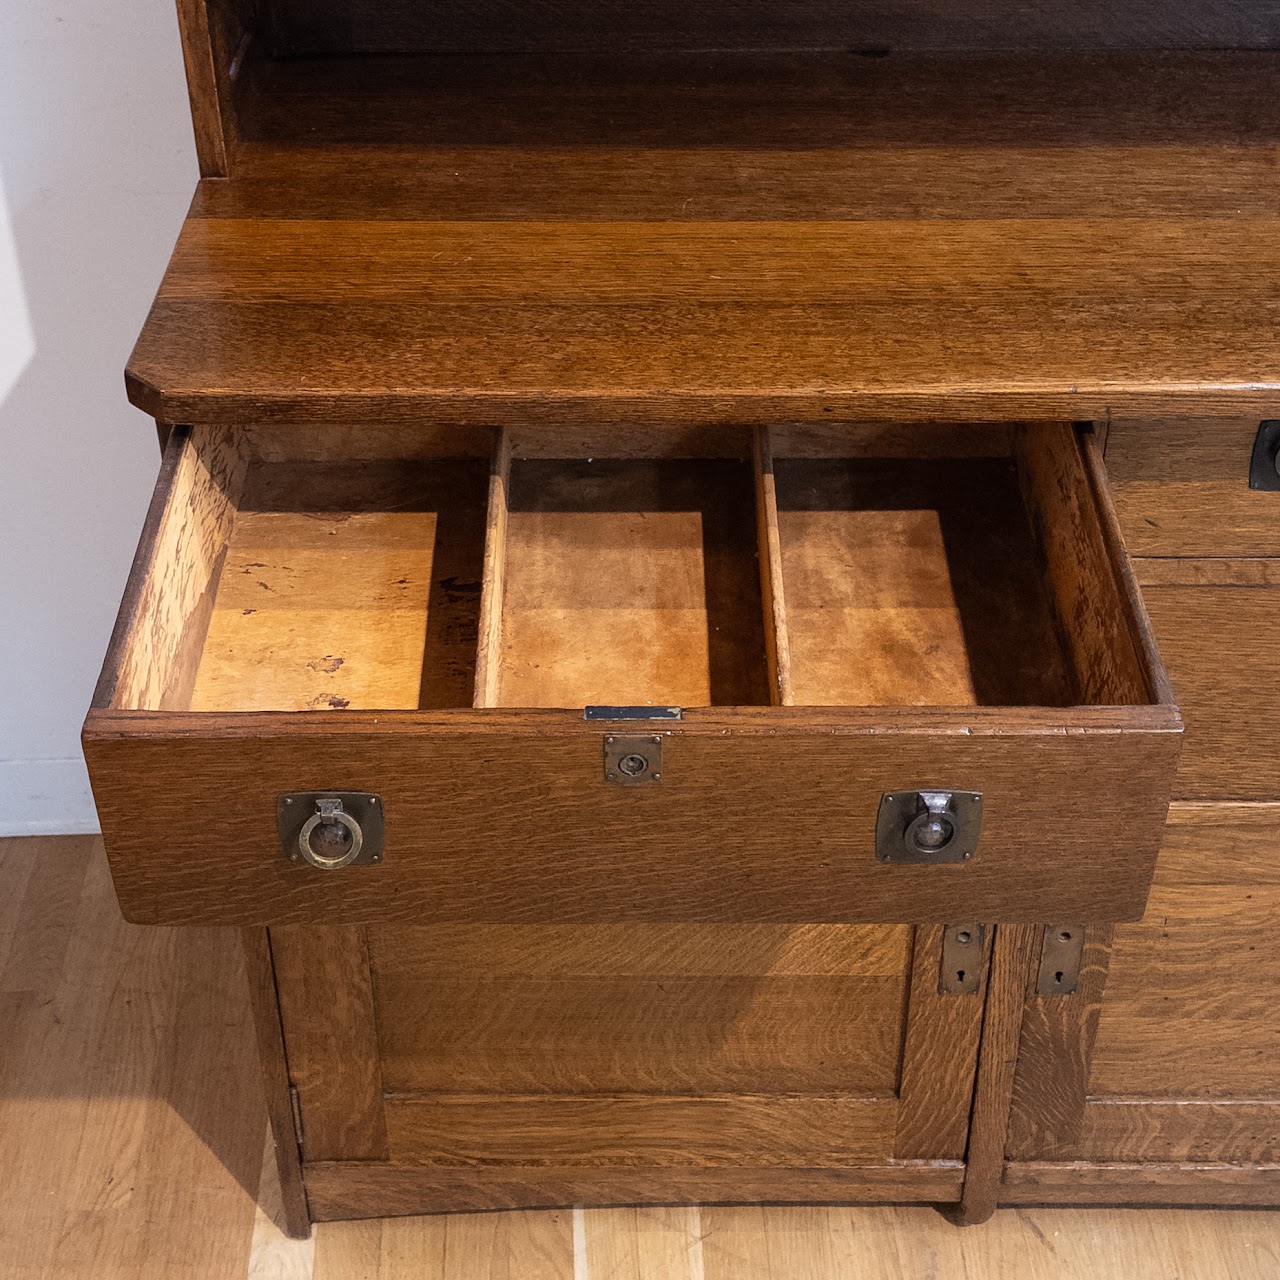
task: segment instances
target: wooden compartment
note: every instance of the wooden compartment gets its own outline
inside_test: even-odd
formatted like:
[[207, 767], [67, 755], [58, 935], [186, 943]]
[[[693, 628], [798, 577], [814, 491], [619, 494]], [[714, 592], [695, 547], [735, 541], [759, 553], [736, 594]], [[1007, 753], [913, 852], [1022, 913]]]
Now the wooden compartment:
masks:
[[[953, 919], [1126, 919], [1142, 912], [1182, 731], [1111, 517], [1094, 444], [1067, 425], [889, 428], [848, 424], [819, 429], [656, 431], [637, 449], [574, 430], [514, 429], [488, 433], [317, 430], [304, 438], [208, 427], [175, 432], [85, 742], [120, 900], [132, 919], [212, 923], [737, 921], [932, 922]], [[277, 796], [329, 788], [379, 794], [389, 831], [383, 863], [327, 872], [288, 860], [275, 829]], [[906, 865], [878, 859], [874, 834], [882, 794], [906, 789], [982, 791], [985, 817], [977, 856], [961, 865]], [[620, 786], [604, 764], [607, 737], [656, 734], [664, 753], [660, 779]], [[626, 718], [643, 706], [671, 708], [665, 720]]]
[[683, 707], [768, 705], [761, 582], [756, 561], [753, 482], [749, 461], [737, 458], [599, 458], [583, 459], [518, 458], [511, 466], [502, 544], [494, 559], [493, 646], [486, 649], [477, 689], [477, 705], [513, 707], [672, 705]]

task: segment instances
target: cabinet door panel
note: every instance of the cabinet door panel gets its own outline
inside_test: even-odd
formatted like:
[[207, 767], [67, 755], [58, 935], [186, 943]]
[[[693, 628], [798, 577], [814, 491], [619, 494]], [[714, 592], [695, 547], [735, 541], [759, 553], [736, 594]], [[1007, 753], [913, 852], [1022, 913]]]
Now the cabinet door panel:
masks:
[[271, 931], [285, 1040], [300, 1120], [304, 1171], [314, 1214], [342, 1216], [535, 1204], [700, 1199], [959, 1199], [984, 1001], [986, 958], [977, 994], [940, 993], [943, 926], [602, 926], [278, 927]]
[[[1007, 1144], [1006, 1184], [1013, 1199], [1029, 1195], [1030, 1165], [1078, 1165], [1075, 1185], [1083, 1198], [1101, 1166], [1128, 1163], [1164, 1167], [1208, 1162], [1256, 1168], [1258, 1181], [1243, 1184], [1253, 1204], [1268, 1180], [1279, 1203], [1280, 1185], [1266, 1167], [1280, 1158], [1280, 1024], [1273, 1001], [1280, 974], [1267, 942], [1280, 902], [1280, 803], [1173, 806], [1146, 916], [1140, 923], [1116, 926], [1109, 949], [1099, 940], [1094, 963], [1077, 997], [1028, 997]], [[1167, 1177], [1168, 1199], [1175, 1203], [1186, 1193], [1181, 1174]], [[1133, 1194], [1149, 1195], [1150, 1187], [1135, 1177]], [[1122, 1180], [1116, 1180], [1113, 1199], [1125, 1200]], [[1224, 1183], [1224, 1203], [1238, 1198]], [[1071, 1181], [1064, 1167], [1054, 1179]]]

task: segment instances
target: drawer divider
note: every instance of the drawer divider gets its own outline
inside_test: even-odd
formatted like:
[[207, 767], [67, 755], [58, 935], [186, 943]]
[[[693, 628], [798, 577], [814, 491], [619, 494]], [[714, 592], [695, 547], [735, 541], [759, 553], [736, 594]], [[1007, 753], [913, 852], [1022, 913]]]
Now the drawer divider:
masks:
[[755, 429], [753, 454], [757, 500], [757, 524], [762, 597], [764, 606], [765, 638], [771, 705], [794, 706], [791, 682], [790, 648], [783, 578], [781, 549], [771, 436], [769, 427], [759, 426]]
[[498, 706], [498, 698], [508, 518], [508, 496], [511, 454], [511, 435], [508, 428], [495, 428], [489, 483], [475, 681], [474, 706], [479, 709]]

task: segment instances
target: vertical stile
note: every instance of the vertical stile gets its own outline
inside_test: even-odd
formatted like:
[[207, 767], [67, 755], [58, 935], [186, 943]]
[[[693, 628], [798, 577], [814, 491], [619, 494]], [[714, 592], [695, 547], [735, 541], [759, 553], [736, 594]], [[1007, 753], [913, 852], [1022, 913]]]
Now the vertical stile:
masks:
[[511, 452], [511, 432], [505, 428], [496, 428], [490, 474], [483, 565], [482, 587], [475, 683], [474, 707], [480, 708], [497, 706], [500, 659], [508, 511], [508, 488]]
[[754, 457], [757, 500], [757, 524], [762, 595], [764, 604], [766, 649], [769, 668], [771, 700], [772, 705], [792, 705], [789, 643], [784, 595], [781, 553], [773, 459], [769, 429], [759, 425], [754, 432]]

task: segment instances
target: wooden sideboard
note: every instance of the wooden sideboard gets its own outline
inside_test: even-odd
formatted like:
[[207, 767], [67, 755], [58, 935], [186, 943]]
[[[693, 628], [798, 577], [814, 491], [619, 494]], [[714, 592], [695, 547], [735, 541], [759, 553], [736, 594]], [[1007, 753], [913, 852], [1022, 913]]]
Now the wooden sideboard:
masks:
[[1268, 422], [1279, 413], [1280, 30], [1264, 5], [1118, 3], [1087, 17], [1016, 4], [634, 6], [573, 0], [556, 9], [424, 6], [385, 0], [178, 0], [202, 178], [126, 376], [131, 399], [158, 422], [165, 457], [84, 740], [121, 909], [139, 923], [238, 926], [243, 936], [290, 1230], [317, 1220], [494, 1207], [689, 1201], [921, 1201], [956, 1205], [967, 1222], [1016, 1202], [1280, 1204], [1280, 1026], [1267, 928], [1280, 884], [1279, 671], [1268, 637], [1280, 586], [1280, 498]]

